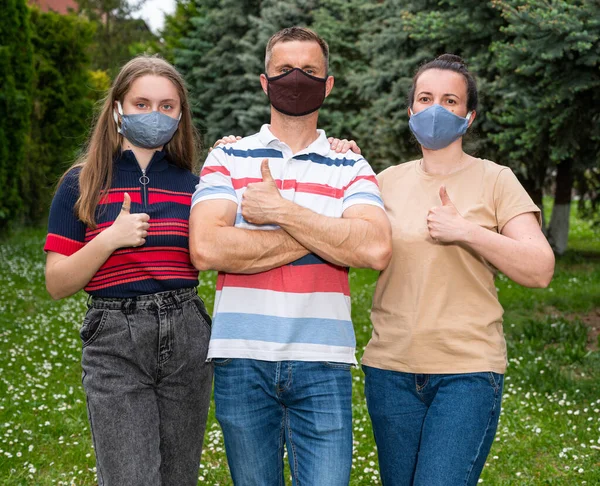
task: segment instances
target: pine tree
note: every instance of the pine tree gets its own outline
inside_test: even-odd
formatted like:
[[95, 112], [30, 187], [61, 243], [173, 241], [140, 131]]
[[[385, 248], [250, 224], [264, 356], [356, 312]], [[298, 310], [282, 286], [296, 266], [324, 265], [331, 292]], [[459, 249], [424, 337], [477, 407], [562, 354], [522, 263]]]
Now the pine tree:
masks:
[[549, 240], [559, 255], [566, 250], [572, 189], [575, 182], [584, 200], [590, 198], [595, 205], [600, 201], [598, 163], [600, 156], [600, 126], [597, 107], [600, 103], [600, 6], [595, 0], [518, 1], [514, 0], [498, 1], [493, 2], [509, 25], [504, 29], [505, 39], [492, 45], [500, 71], [497, 87], [503, 96], [503, 104], [498, 108], [497, 121], [505, 127], [495, 138], [503, 150], [510, 152], [514, 159], [521, 160], [526, 167], [535, 166], [543, 184], [542, 175], [556, 168], [555, 206], [549, 228]]
[[195, 16], [190, 19], [191, 28], [181, 40], [182, 48], [175, 49], [174, 56], [176, 66], [184, 75], [189, 86], [195, 123], [204, 137], [205, 141], [210, 144], [217, 138], [232, 133], [244, 135], [250, 132], [241, 123], [239, 114], [242, 106], [247, 106], [244, 99], [245, 93], [245, 70], [239, 60], [241, 49], [241, 40], [250, 28], [250, 15], [259, 11], [260, 0], [195, 0]]
[[401, 0], [385, 0], [379, 3], [372, 4], [368, 11], [367, 21], [362, 28], [359, 45], [363, 56], [369, 61], [368, 67], [351, 76], [349, 84], [364, 104], [364, 108], [361, 112], [361, 122], [357, 127], [356, 135], [360, 142], [368, 159], [375, 168], [380, 169], [414, 158], [420, 149], [409, 131], [406, 99], [415, 70], [422, 62], [432, 59], [437, 52], [425, 43], [418, 43], [410, 37], [410, 22], [412, 17], [419, 12], [433, 9], [438, 5], [438, 1], [421, 1], [408, 3]]

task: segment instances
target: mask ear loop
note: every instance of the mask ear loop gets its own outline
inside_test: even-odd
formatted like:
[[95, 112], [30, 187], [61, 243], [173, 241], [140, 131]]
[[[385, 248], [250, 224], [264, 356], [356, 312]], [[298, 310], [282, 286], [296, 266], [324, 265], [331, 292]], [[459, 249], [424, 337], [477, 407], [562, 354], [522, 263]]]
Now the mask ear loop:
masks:
[[[117, 126], [117, 133], [122, 134], [121, 126], [120, 126], [119, 122], [119, 118], [116, 110], [113, 109], [113, 117], [115, 122]], [[123, 112], [122, 107], [120, 101], [117, 101], [118, 111], [118, 113], [122, 116], [123, 116]]]

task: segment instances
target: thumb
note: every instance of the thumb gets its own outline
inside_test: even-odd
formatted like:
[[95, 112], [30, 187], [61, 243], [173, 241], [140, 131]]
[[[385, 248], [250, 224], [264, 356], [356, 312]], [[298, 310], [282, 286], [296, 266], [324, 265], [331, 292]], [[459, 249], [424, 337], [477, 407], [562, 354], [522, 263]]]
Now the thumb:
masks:
[[124, 193], [123, 204], [121, 210], [122, 211], [128, 213], [130, 213], [131, 201], [131, 199], [128, 193], [126, 192]]
[[443, 206], [453, 206], [453, 204], [447, 192], [445, 184], [440, 187], [439, 195]]
[[263, 181], [264, 182], [270, 182], [274, 181], [273, 177], [270, 172], [268, 159], [263, 159], [262, 163], [261, 164], [261, 170]]

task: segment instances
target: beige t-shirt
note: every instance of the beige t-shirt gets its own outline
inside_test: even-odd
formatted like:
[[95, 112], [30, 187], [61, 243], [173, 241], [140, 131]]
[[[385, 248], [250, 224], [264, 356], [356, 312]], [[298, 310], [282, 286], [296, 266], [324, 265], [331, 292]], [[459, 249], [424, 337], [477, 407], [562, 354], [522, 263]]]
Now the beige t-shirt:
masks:
[[441, 176], [424, 173], [418, 160], [385, 169], [378, 177], [384, 204], [392, 225], [393, 255], [390, 263], [378, 279], [372, 309], [373, 332], [362, 359], [363, 365], [403, 372], [433, 374], [478, 372], [491, 371], [504, 374], [506, 367], [506, 347], [502, 325], [503, 310], [498, 300], [494, 279], [496, 270], [474, 251], [458, 244], [441, 244], [433, 241], [429, 234], [426, 220], [428, 212], [433, 206], [441, 206], [438, 189], [445, 183], [450, 198], [464, 218], [494, 232], [501, 232], [505, 224], [517, 215], [529, 212], [540, 212], [511, 170], [487, 160], [475, 159], [470, 165], [450, 175]]

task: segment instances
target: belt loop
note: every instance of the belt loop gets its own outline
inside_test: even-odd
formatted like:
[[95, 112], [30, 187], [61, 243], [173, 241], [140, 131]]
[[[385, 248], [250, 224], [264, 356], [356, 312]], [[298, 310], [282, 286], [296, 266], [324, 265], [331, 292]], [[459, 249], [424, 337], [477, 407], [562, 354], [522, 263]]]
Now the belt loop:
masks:
[[93, 299], [91, 294], [88, 294], [88, 295], [87, 299], [86, 304], [88, 308], [88, 309], [92, 307], [92, 301]]
[[124, 299], [121, 304], [121, 311], [125, 314], [130, 314], [134, 312], [136, 307], [136, 304], [134, 299], [127, 298], [129, 299]]
[[156, 306], [158, 312], [159, 311], [160, 311], [164, 305], [164, 299], [162, 299], [155, 294], [153, 296], [153, 300]]
[[181, 304], [184, 300], [184, 296], [177, 292], [178, 293], [174, 293], [173, 297], [177, 305], [181, 305]]

